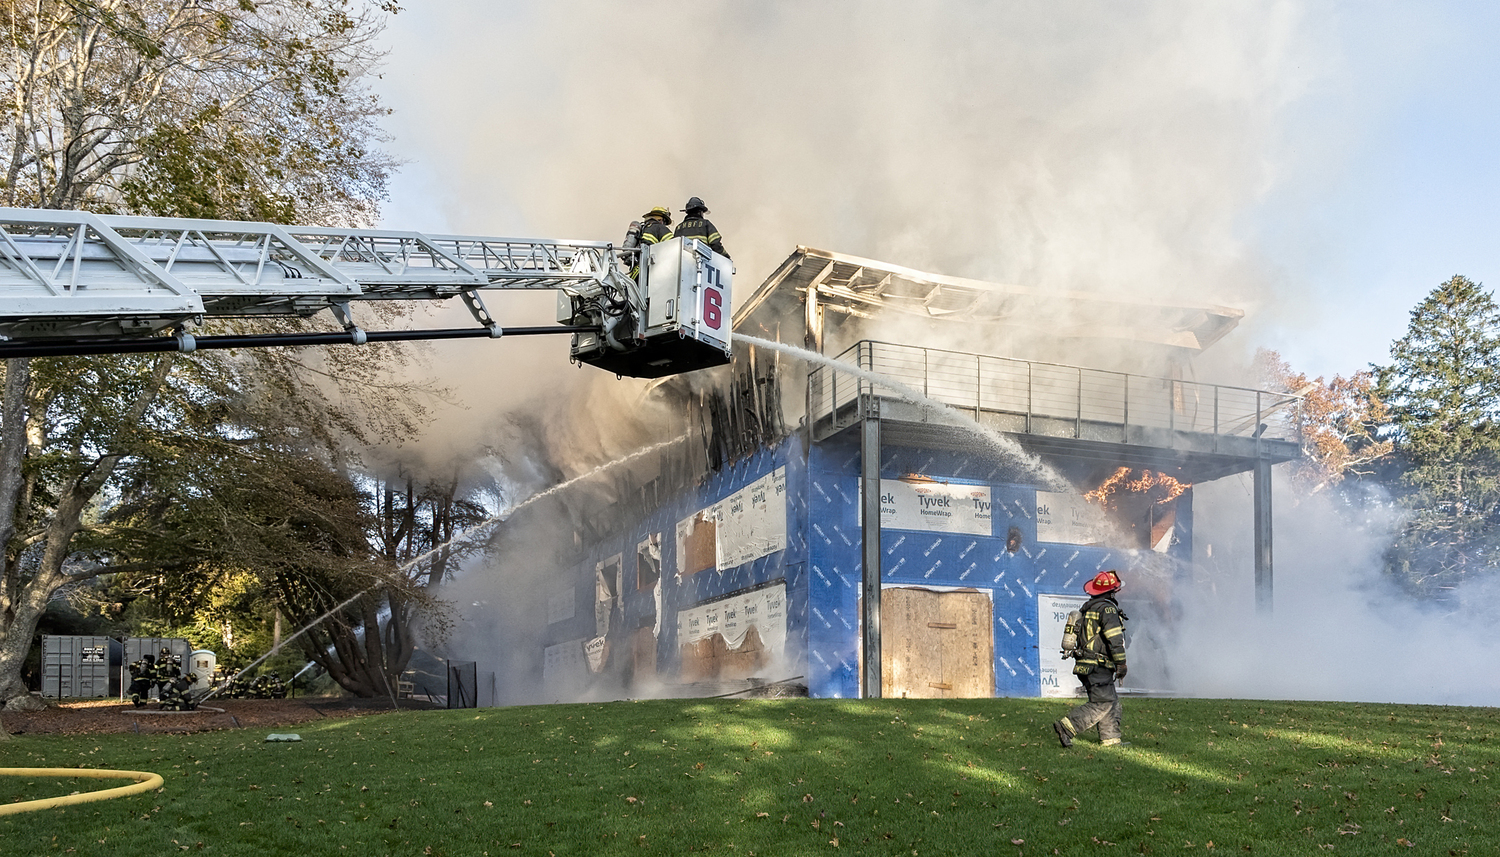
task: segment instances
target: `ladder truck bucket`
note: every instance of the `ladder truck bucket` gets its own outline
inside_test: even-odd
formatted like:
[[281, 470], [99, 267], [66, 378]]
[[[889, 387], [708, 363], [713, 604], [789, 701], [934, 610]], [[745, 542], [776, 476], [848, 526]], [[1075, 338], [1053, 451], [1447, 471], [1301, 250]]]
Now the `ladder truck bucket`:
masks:
[[[574, 333], [570, 358], [627, 377], [656, 378], [729, 363], [731, 359], [730, 320], [733, 267], [731, 261], [695, 238], [675, 238], [643, 249], [638, 282], [623, 291], [629, 296], [616, 314], [604, 319], [601, 332]], [[575, 325], [579, 320], [579, 301], [564, 293], [559, 296], [558, 321]]]

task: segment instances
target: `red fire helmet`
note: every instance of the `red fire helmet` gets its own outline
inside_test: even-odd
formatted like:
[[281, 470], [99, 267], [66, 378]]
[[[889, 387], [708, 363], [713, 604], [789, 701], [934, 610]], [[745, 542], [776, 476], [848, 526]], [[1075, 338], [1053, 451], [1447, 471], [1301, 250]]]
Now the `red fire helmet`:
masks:
[[1084, 584], [1084, 589], [1087, 594], [1096, 596], [1119, 590], [1124, 586], [1116, 570], [1108, 570], [1101, 572]]

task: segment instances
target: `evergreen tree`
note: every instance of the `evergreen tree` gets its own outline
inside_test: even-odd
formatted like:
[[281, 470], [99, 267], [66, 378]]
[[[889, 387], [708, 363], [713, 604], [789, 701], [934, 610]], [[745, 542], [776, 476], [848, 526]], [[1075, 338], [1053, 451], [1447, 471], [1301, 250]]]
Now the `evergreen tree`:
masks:
[[1391, 346], [1392, 364], [1379, 368], [1379, 396], [1390, 408], [1390, 436], [1395, 443], [1401, 472], [1396, 484], [1399, 500], [1412, 514], [1389, 556], [1392, 571], [1419, 591], [1436, 595], [1470, 575], [1491, 570], [1500, 559], [1500, 305], [1478, 284], [1457, 274], [1436, 288], [1413, 310], [1406, 334]]

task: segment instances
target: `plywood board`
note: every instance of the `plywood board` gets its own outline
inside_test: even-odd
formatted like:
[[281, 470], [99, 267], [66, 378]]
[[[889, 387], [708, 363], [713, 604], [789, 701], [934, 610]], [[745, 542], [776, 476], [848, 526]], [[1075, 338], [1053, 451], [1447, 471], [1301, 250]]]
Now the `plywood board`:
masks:
[[685, 683], [716, 679], [718, 664], [714, 657], [714, 637], [706, 637], [693, 642], [682, 644], [680, 648], [680, 680]]
[[882, 695], [888, 698], [982, 698], [994, 695], [993, 608], [987, 594], [975, 590], [939, 591], [918, 588], [894, 587], [881, 591]]
[[718, 672], [721, 679], [744, 679], [762, 675], [768, 662], [767, 651], [760, 638], [757, 626], [751, 626], [746, 633], [742, 645], [734, 650], [725, 650], [719, 655], [720, 663]]
[[787, 541], [786, 478], [783, 466], [708, 507], [678, 522], [676, 529], [678, 552], [677, 575], [684, 576], [708, 570], [727, 570], [784, 549]]
[[657, 643], [651, 627], [640, 627], [632, 634], [631, 643], [633, 677], [638, 680], [655, 677], [657, 668]]
[[717, 557], [717, 523], [701, 513], [680, 523], [678, 528], [679, 550], [679, 574], [684, 576], [715, 568]]
[[942, 696], [941, 688], [931, 686], [942, 683], [941, 648], [931, 645], [938, 630], [930, 627], [940, 623], [940, 610], [937, 594], [930, 590], [911, 588], [893, 588], [882, 591], [881, 614], [882, 695], [888, 698], [937, 698]]
[[681, 646], [681, 680], [685, 682], [742, 679], [761, 676], [770, 660], [769, 653], [761, 639], [757, 627], [751, 626], [745, 635], [741, 646], [731, 650], [723, 635], [716, 633]]
[[980, 698], [992, 696], [994, 686], [993, 609], [989, 598], [977, 591], [940, 593], [942, 624], [953, 626], [953, 631], [940, 635], [943, 645], [942, 657], [944, 681], [952, 686], [950, 696], [960, 698]]

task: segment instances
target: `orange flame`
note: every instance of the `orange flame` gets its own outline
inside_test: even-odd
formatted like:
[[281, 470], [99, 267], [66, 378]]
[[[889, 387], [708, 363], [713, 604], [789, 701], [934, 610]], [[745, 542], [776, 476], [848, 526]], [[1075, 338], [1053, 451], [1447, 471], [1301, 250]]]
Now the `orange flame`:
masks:
[[1179, 497], [1192, 484], [1179, 481], [1165, 473], [1149, 470], [1142, 470], [1139, 477], [1131, 478], [1133, 472], [1132, 468], [1121, 466], [1096, 489], [1085, 494], [1085, 500], [1107, 506], [1110, 497], [1118, 491], [1123, 490], [1135, 493], [1153, 492], [1161, 495], [1154, 501], [1159, 505]]

